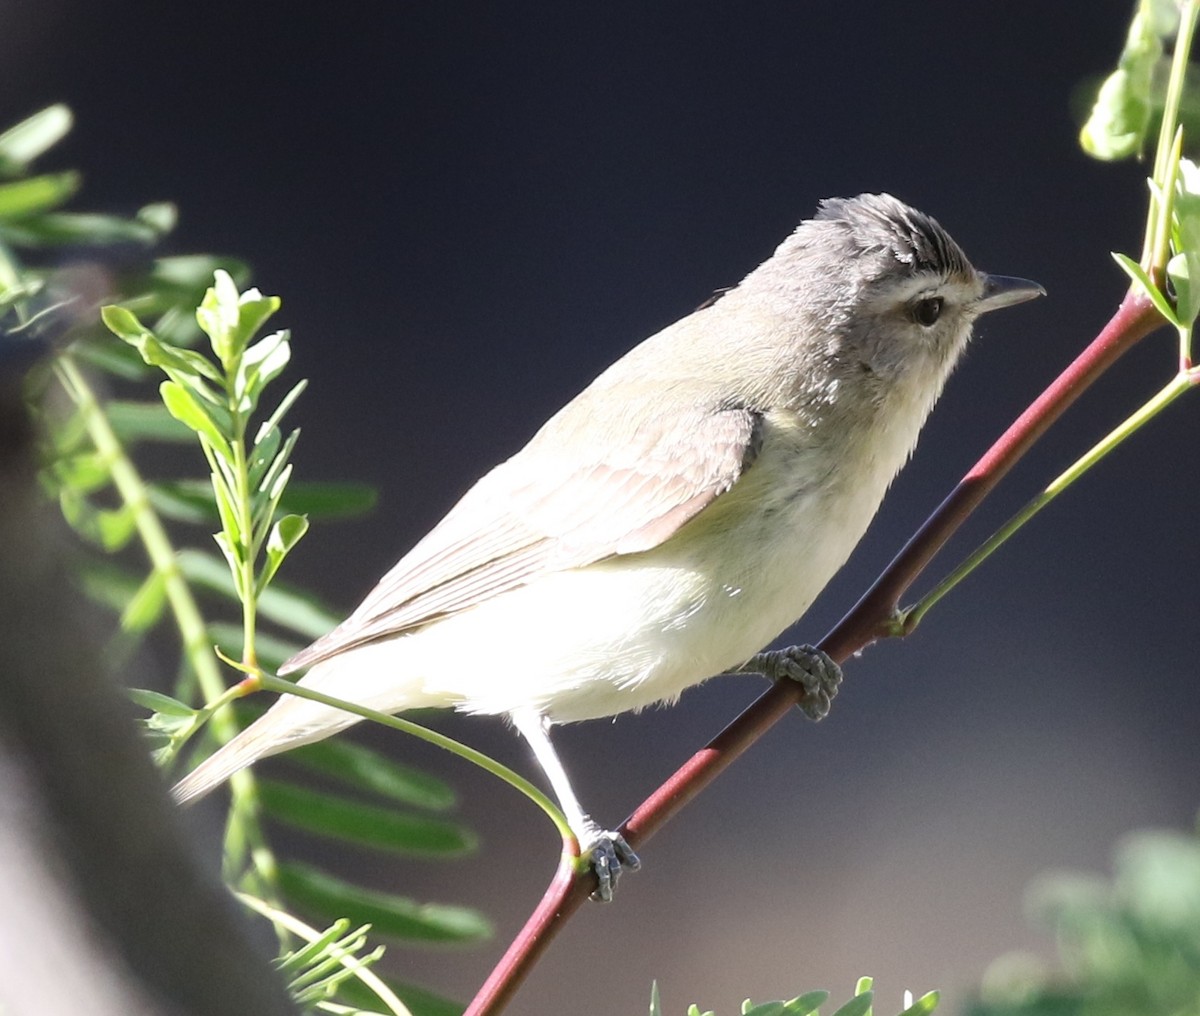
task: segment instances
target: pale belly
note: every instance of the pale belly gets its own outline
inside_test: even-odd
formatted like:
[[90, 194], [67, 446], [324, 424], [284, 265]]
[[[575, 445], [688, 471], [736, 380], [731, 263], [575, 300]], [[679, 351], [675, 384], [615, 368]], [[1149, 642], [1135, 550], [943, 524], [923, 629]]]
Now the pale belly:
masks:
[[[773, 427], [758, 463], [736, 485], [659, 547], [643, 553], [615, 557], [583, 568], [542, 575], [530, 583], [412, 633], [351, 650], [315, 667], [303, 682], [387, 712], [422, 706], [453, 707], [466, 712], [496, 714], [534, 711], [558, 723], [608, 716], [675, 699], [688, 687], [739, 666], [800, 618], [860, 540], [907, 449], [896, 440], [892, 453], [853, 463], [853, 449], [843, 445], [836, 454], [808, 451], [798, 427]], [[856, 477], [853, 486], [837, 481], [848, 474]]]
[[481, 651], [473, 674], [425, 671], [424, 689], [442, 702], [470, 712], [502, 713], [531, 708], [559, 723], [612, 715], [675, 699], [688, 687], [741, 665], [799, 618], [856, 545], [875, 507], [861, 519], [835, 509], [826, 492], [820, 504], [813, 495], [762, 504], [748, 514], [729, 506], [738, 524], [726, 527], [718, 515], [708, 527], [679, 542], [671, 541], [651, 552], [612, 559], [581, 569], [551, 575], [411, 637], [443, 659], [452, 646], [477, 645]]

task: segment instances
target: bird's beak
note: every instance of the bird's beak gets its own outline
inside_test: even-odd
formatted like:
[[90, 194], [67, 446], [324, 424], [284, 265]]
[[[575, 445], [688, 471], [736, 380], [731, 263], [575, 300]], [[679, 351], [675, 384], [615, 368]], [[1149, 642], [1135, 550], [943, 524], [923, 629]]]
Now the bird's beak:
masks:
[[984, 286], [983, 293], [976, 306], [977, 312], [981, 314], [1020, 303], [1046, 294], [1045, 290], [1040, 284], [1026, 279], [993, 275], [980, 273]]

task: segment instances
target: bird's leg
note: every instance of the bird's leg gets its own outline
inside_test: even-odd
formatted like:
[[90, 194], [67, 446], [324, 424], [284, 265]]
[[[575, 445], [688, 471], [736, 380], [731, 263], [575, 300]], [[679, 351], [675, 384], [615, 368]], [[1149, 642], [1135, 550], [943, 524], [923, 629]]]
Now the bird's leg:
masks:
[[805, 696], [797, 705], [813, 721], [819, 721], [827, 716], [842, 679], [841, 667], [824, 652], [810, 645], [802, 645], [760, 653], [749, 659], [734, 672], [741, 673], [760, 673], [772, 680], [789, 679], [797, 682], [805, 689]]
[[538, 714], [517, 712], [512, 714], [513, 723], [529, 743], [555, 794], [571, 828], [579, 841], [581, 856], [587, 856], [598, 880], [598, 886], [590, 898], [602, 902], [611, 902], [618, 876], [623, 869], [638, 870], [641, 860], [618, 832], [604, 830], [583, 811], [570, 783], [569, 779], [549, 737], [549, 722]]

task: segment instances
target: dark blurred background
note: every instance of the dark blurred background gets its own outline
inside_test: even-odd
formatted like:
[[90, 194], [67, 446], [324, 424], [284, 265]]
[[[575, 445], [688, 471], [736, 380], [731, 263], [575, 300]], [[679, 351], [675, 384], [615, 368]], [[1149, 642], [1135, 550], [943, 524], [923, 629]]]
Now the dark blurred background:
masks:
[[[347, 610], [483, 470], [518, 448], [541, 421], [623, 351], [752, 269], [823, 197], [885, 189], [940, 218], [982, 269], [1039, 279], [1050, 298], [987, 320], [869, 536], [790, 640], [819, 639], [998, 432], [1106, 321], [1125, 288], [1109, 250], [1139, 251], [1147, 166], [1097, 164], [1078, 151], [1072, 93], [1116, 60], [1132, 4], [973, 3], [692, 2], [567, 5], [520, 3], [167, 4], [0, 0], [0, 125], [60, 100], [73, 106], [78, 126], [51, 163], [86, 172], [81, 208], [131, 212], [150, 199], [178, 201], [182, 222], [168, 250], [226, 252], [248, 259], [263, 290], [282, 295], [298, 373], [314, 380], [293, 416], [305, 429], [295, 460], [305, 479], [372, 480], [382, 492], [372, 517], [314, 531], [288, 563], [288, 574]], [[851, 663], [833, 715], [819, 727], [789, 718], [652, 842], [612, 908], [586, 907], [513, 1005], [514, 1013], [644, 1012], [654, 977], [674, 1014], [693, 1000], [729, 1013], [743, 997], [774, 998], [820, 986], [845, 996], [859, 973], [875, 974], [883, 1008], [898, 1008], [902, 989], [939, 987], [961, 1002], [990, 959], [1012, 948], [1049, 948], [1023, 921], [1022, 887], [1049, 867], [1106, 868], [1112, 842], [1134, 826], [1189, 826], [1200, 796], [1193, 765], [1199, 729], [1196, 405], [1185, 399], [1104, 463], [940, 606], [909, 642], [878, 645]], [[556, 835], [528, 803], [463, 764], [412, 743], [370, 735], [461, 788], [461, 815], [481, 832], [482, 853], [452, 866], [355, 856], [354, 869], [397, 894], [482, 905], [499, 927], [495, 943], [474, 951], [391, 951], [392, 967], [445, 993], [467, 999], [535, 903], [556, 862]], [[594, 815], [614, 824], [761, 689], [752, 678], [726, 678], [689, 693], [677, 708], [563, 730], [557, 740]], [[946, 568], [1170, 375], [1174, 340], [1164, 332], [1134, 352], [1028, 458], [944, 557]], [[496, 721], [455, 720], [442, 726], [530, 772], [523, 746]]]

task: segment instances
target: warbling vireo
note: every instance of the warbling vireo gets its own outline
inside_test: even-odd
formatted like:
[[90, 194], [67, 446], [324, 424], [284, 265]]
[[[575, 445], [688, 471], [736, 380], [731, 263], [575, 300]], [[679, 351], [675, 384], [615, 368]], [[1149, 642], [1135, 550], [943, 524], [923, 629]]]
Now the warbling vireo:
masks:
[[[480, 479], [437, 526], [398, 562], [346, 621], [287, 662], [281, 673], [309, 668], [301, 684], [387, 713], [430, 706], [508, 716], [528, 738], [600, 879], [599, 896], [607, 898], [622, 863], [637, 865], [626, 844], [591, 821], [580, 808], [547, 736], [551, 725], [611, 715], [677, 699], [683, 690], [716, 674], [747, 667], [802, 679], [810, 691], [810, 712], [823, 714], [840, 674], [816, 653], [754, 654], [799, 618], [858, 543], [963, 350], [978, 315], [1042, 294], [1035, 282], [980, 274], [938, 222], [885, 194], [826, 201], [735, 288], [633, 348], [548, 421], [521, 451]], [[349, 727], [358, 716], [286, 695], [266, 714], [177, 784], [180, 801], [204, 794], [243, 766]]]

